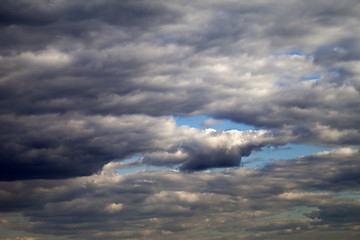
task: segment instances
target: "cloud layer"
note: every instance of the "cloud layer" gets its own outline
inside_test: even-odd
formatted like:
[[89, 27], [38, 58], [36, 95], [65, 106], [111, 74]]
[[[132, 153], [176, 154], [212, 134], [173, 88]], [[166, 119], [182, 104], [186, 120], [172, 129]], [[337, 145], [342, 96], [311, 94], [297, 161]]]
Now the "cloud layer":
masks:
[[282, 145], [286, 143], [286, 138], [279, 140], [267, 130], [257, 130], [241, 131], [233, 130], [217, 132], [209, 129], [201, 130], [187, 126], [177, 127], [173, 117], [151, 117], [143, 115], [101, 116], [87, 116], [76, 114], [44, 114], [19, 117], [12, 115], [3, 116], [1, 124], [8, 132], [4, 131], [1, 140], [2, 161], [0, 165], [1, 180], [31, 179], [44, 178], [63, 178], [90, 175], [101, 170], [104, 165], [111, 161], [121, 161], [136, 155], [144, 156], [142, 160], [136, 163], [140, 164], [172, 167], [180, 164], [180, 169], [186, 171], [202, 170], [207, 168], [240, 166], [241, 156], [248, 156], [253, 151], [269, 145]]
[[313, 235], [335, 239], [328, 231], [342, 234], [345, 239], [356, 239], [359, 235], [358, 228], [360, 223], [359, 214], [360, 209], [359, 200], [349, 193], [359, 190], [359, 151], [348, 148], [301, 157], [296, 159], [277, 161], [257, 169], [239, 168], [220, 173], [213, 172], [183, 173], [171, 170], [165, 171], [161, 170], [143, 171], [125, 175], [118, 175], [109, 163], [100, 174], [69, 180], [37, 180], [18, 182], [1, 182], [1, 212], [22, 211], [28, 220], [26, 225], [15, 226], [13, 222], [5, 222], [10, 227], [40, 233], [67, 236], [83, 239], [209, 239], [210, 234], [217, 238], [224, 235], [226, 239], [276, 239], [299, 239]]
[[[360, 131], [360, 35], [356, 30], [360, 25], [360, 5], [357, 0], [335, 1], [261, 1], [199, 1], [186, 3], [182, 1], [120, 1], [4, 0], [0, 7], [0, 207], [1, 229], [7, 233], [3, 239], [50, 239], [56, 237], [86, 239], [251, 239], [344, 239], [358, 239], [359, 224], [358, 185]], [[305, 144], [335, 148], [330, 152], [270, 163], [255, 169], [241, 167], [241, 159], [267, 147], [277, 147], [288, 143]], [[177, 116], [209, 116], [203, 123], [206, 128], [230, 121], [255, 127], [250, 131], [202, 129], [176, 125]], [[162, 167], [168, 170], [143, 171], [119, 176], [116, 169]], [[211, 168], [231, 168], [221, 172], [208, 172]]]
[[[294, 142], [339, 146], [345, 145], [356, 146], [360, 140], [358, 127], [360, 116], [359, 73], [356, 69], [359, 59], [359, 36], [348, 30], [360, 21], [354, 14], [360, 7], [356, 3], [311, 3], [305, 5], [299, 2], [275, 3], [256, 1], [251, 4], [228, 1], [224, 4], [200, 2], [184, 6], [179, 2], [166, 3], [162, 1], [142, 2], [124, 1], [84, 2], [52, 1], [41, 4], [31, 1], [9, 2], [2, 6], [1, 30], [4, 34], [1, 38], [1, 120], [6, 127], [2, 130], [3, 135], [2, 164], [12, 177], [16, 171], [25, 178], [24, 172], [34, 177], [46, 177], [36, 165], [49, 162], [49, 153], [54, 157], [49, 166], [43, 165], [56, 178], [94, 173], [111, 160], [123, 158], [132, 152], [138, 154], [144, 151], [158, 151], [159, 147], [152, 144], [135, 149], [133, 140], [124, 135], [115, 136], [101, 126], [92, 127], [93, 119], [118, 118], [120, 122], [126, 116], [134, 115], [134, 122], [138, 121], [138, 115], [190, 115], [203, 114], [269, 129], [281, 138], [291, 135]], [[230, 166], [240, 159], [226, 160], [224, 164], [219, 163], [188, 166], [197, 169], [215, 166]], [[104, 143], [113, 142], [117, 137], [124, 145], [111, 150]], [[68, 136], [77, 133], [73, 126], [76, 122], [83, 124], [82, 135]], [[128, 127], [130, 133], [134, 127], [146, 132], [149, 127], [147, 123]], [[25, 171], [16, 170], [19, 162], [24, 162]], [[69, 155], [74, 155], [76, 159], [68, 166]], [[99, 145], [91, 139], [101, 137], [103, 141]], [[201, 152], [192, 154], [194, 158], [204, 158]], [[80, 163], [90, 164], [87, 168], [82, 167]], [[290, 16], [290, 21], [283, 21]]]

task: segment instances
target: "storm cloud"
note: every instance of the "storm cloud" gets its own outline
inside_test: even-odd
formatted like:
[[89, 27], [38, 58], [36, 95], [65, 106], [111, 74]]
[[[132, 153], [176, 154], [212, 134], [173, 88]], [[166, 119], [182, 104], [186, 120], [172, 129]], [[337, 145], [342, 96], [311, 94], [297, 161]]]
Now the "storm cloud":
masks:
[[[22, 134], [33, 140], [33, 147], [26, 145], [26, 149], [36, 151], [41, 141], [60, 146], [80, 144], [84, 146], [60, 155], [60, 161], [66, 162], [70, 154], [85, 156], [78, 161], [89, 164], [89, 168], [63, 165], [63, 173], [56, 173], [59, 160], [53, 160], [53, 176], [60, 175], [69, 176], [90, 174], [100, 169], [102, 165], [116, 158], [123, 159], [121, 152], [130, 150], [121, 149], [109, 151], [104, 146], [93, 146], [92, 151], [76, 137], [76, 144], [71, 143], [70, 137], [50, 142], [46, 133], [29, 136], [29, 128], [22, 124], [29, 119], [43, 122], [32, 126], [46, 129], [50, 126], [63, 125], [60, 135], [73, 128], [65, 124], [74, 116], [74, 121], [86, 121], [89, 116], [100, 117], [130, 115], [146, 114], [151, 116], [205, 114], [276, 131], [280, 136], [292, 134], [297, 142], [331, 145], [357, 145], [360, 140], [358, 127], [360, 99], [357, 73], [352, 66], [359, 58], [357, 42], [359, 36], [345, 32], [357, 19], [353, 17], [354, 6], [337, 3], [310, 6], [297, 3], [281, 4], [270, 8], [270, 3], [257, 2], [252, 5], [228, 2], [224, 4], [201, 2], [183, 7], [179, 2], [167, 3], [155, 0], [150, 3], [129, 1], [79, 2], [75, 3], [56, 1], [38, 3], [30, 1], [10, 1], [3, 4], [1, 26], [3, 32], [0, 63], [2, 68], [1, 87], [1, 119], [7, 127], [3, 129], [4, 141], [8, 142], [8, 135], [24, 140]], [[13, 151], [5, 148], [3, 160], [10, 170], [12, 162], [18, 163], [20, 149], [9, 143]], [[83, 137], [85, 141], [102, 134], [102, 130], [92, 128], [93, 133]], [[304, 16], [299, 15], [300, 10], [295, 7], [312, 9]], [[324, 32], [337, 32], [330, 40], [324, 37]], [[238, 159], [225, 160], [224, 166], [232, 166]], [[285, 16], [295, 16], [288, 24], [282, 22]], [[27, 171], [32, 176], [42, 176], [34, 172], [42, 169], [33, 168], [34, 173]], [[341, 24], [348, 23], [341, 27], [335, 19], [342, 19]], [[207, 164], [200, 165], [193, 168], [207, 168]], [[305, 23], [313, 20], [312, 29]], [[290, 54], [294, 49], [303, 53]], [[46, 151], [51, 152], [51, 147], [44, 146]], [[309, 35], [318, 40], [309, 41]], [[275, 15], [276, 6], [281, 10]], [[199, 152], [196, 158], [204, 158]], [[314, 74], [317, 78], [308, 81]], [[121, 141], [126, 141], [126, 136], [122, 136]], [[38, 162], [47, 162], [39, 157]]]
[[[337, 238], [356, 239], [359, 234], [358, 204], [360, 123], [360, 35], [356, 30], [360, 25], [360, 5], [357, 0], [331, 1], [219, 1], [205, 0], [192, 2], [155, 0], [149, 1], [131, 1], [5, 0], [0, 5], [0, 216], [0, 230], [7, 234], [0, 240], [70, 238], [87, 239], [207, 239], [211, 236], [215, 239], [282, 239]], [[290, 143], [332, 150], [283, 160], [275, 159], [255, 168], [246, 166], [253, 160], [244, 161], [265, 149], [276, 149]], [[176, 122], [180, 117], [207, 116], [198, 127]], [[212, 128], [230, 122], [250, 126], [251, 130]]]
[[201, 130], [187, 126], [177, 127], [174, 119], [170, 117], [160, 117], [156, 118], [143, 115], [101, 116], [86, 116], [75, 114], [43, 114], [39, 115], [24, 116], [20, 118], [13, 115], [4, 116], [1, 123], [4, 129], [11, 129], [8, 132], [4, 131], [1, 140], [1, 180], [31, 179], [44, 178], [63, 178], [90, 175], [101, 170], [103, 166], [111, 161], [121, 161], [136, 155], [144, 156], [141, 164], [160, 166], [170, 166], [180, 165], [180, 169], [187, 171], [200, 170], [217, 167], [232, 167], [240, 165], [241, 157], [250, 155], [252, 151], [268, 145], [282, 145], [286, 143], [286, 139], [278, 139], [268, 131], [262, 130], [237, 131], [233, 130], [218, 132], [214, 130]]
[[[300, 239], [303, 235], [315, 233], [327, 235], [328, 228], [341, 232], [349, 239], [356, 239], [353, 230], [360, 222], [358, 213], [360, 209], [359, 202], [348, 193], [359, 190], [359, 151], [346, 148], [288, 160], [280, 160], [257, 169], [238, 168], [219, 173], [213, 172], [182, 173], [174, 170], [162, 170], [142, 171], [120, 176], [109, 163], [102, 172], [88, 177], [66, 180], [36, 180], [1, 183], [1, 210], [8, 214], [12, 211], [24, 211], [24, 221], [29, 221], [25, 230], [46, 234], [57, 234], [83, 239], [126, 239], [130, 238], [145, 239], [182, 239], [186, 236], [190, 238], [208, 239], [204, 228], [217, 236], [226, 231], [227, 239], [236, 239], [245, 233], [247, 239], [260, 239], [265, 236], [281, 235], [285, 238]], [[290, 219], [286, 219], [286, 214], [292, 215]], [[5, 224], [12, 226], [11, 220]]]

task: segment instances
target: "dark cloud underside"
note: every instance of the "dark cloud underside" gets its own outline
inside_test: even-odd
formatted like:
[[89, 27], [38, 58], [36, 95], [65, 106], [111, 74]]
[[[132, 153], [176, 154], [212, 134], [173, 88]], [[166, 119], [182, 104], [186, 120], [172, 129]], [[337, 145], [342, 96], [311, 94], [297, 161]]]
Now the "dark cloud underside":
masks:
[[[338, 238], [355, 239], [359, 236], [358, 201], [354, 196], [359, 189], [358, 149], [360, 141], [360, 35], [357, 30], [360, 25], [360, 4], [357, 0], [335, 1], [211, 1], [105, 1], [29, 0], [9, 1], [1, 1], [0, 11], [0, 197], [2, 216], [0, 229], [13, 229], [81, 239], [205, 239], [210, 235], [215, 239], [283, 239]], [[267, 147], [277, 147], [289, 143], [298, 143], [333, 148], [338, 150], [286, 161], [275, 161], [257, 169], [241, 168], [241, 158]], [[255, 127], [251, 131], [202, 129], [176, 125], [176, 116], [209, 116], [202, 126], [231, 121]], [[110, 169], [160, 167], [178, 169], [180, 173], [167, 170], [145, 171], [121, 176]], [[10, 213], [29, 218], [11, 223]], [[231, 167], [235, 169], [214, 173], [205, 170]], [[17, 236], [9, 235], [0, 240], [14, 240]], [[288, 217], [297, 211], [301, 211], [301, 217]], [[19, 240], [34, 240], [25, 237]]]
[[[237, 168], [222, 173], [208, 172], [199, 172], [195, 174], [156, 170], [139, 172], [122, 176], [115, 173], [111, 163], [98, 175], [68, 180], [36, 180], [21, 182], [1, 183], [1, 210], [5, 212], [12, 211], [23, 211], [31, 223], [28, 230], [40, 233], [67, 235], [82, 239], [125, 239], [129, 238], [150, 239], [184, 239], [184, 237], [197, 236], [201, 239], [207, 239], [206, 229], [214, 234], [224, 233], [231, 239], [236, 239], [246, 233], [246, 239], [260, 239], [267, 236], [271, 239], [283, 234], [288, 238], [299, 239], [305, 234], [326, 234], [330, 227], [334, 231], [342, 231], [345, 239], [355, 239], [352, 235], [360, 222], [359, 215], [360, 206], [358, 200], [351, 197], [339, 197], [341, 192], [351, 192], [359, 189], [359, 152], [348, 148], [345, 148], [290, 160], [277, 161], [258, 169]], [[293, 217], [287, 220], [277, 214], [286, 212]]]

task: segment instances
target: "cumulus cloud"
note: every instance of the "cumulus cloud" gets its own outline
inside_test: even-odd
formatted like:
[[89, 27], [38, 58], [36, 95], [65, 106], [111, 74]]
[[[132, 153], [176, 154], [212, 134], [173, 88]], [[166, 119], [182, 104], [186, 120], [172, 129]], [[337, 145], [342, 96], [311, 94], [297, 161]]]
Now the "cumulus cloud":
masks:
[[[86, 177], [64, 180], [36, 180], [16, 182], [1, 182], [1, 211], [23, 211], [25, 216], [29, 217], [29, 226], [27, 230], [45, 234], [57, 234], [83, 239], [101, 239], [105, 236], [110, 239], [129, 238], [165, 239], [170, 236], [174, 239], [181, 239], [185, 236], [197, 236], [201, 239], [207, 239], [207, 231], [217, 235], [225, 230], [231, 239], [238, 237], [239, 231], [246, 235], [246, 239], [257, 239], [267, 234], [275, 238], [278, 234], [297, 239], [312, 233], [325, 234], [330, 227], [342, 232], [346, 238], [353, 239], [354, 230], [360, 224], [359, 213], [360, 206], [355, 196], [348, 193], [359, 189], [358, 165], [359, 151], [351, 149], [339, 149], [328, 152], [324, 152], [289, 160], [276, 161], [257, 169], [241, 168], [228, 170], [221, 172], [199, 172], [190, 174], [176, 171], [147, 170], [121, 175], [115, 173], [105, 167], [101, 173]], [[17, 230], [23, 225], [12, 225]], [[22, 201], [27, 195], [27, 202]]]
[[[345, 4], [335, 2], [319, 4], [315, 3], [304, 4], [294, 1], [285, 4], [257, 2], [250, 4], [229, 1], [223, 4], [200, 2], [184, 6], [178, 2], [168, 3], [157, 1], [150, 3], [136, 3], [125, 1], [120, 4], [113, 1], [91, 3], [49, 2], [43, 6], [29, 1], [9, 2], [2, 7], [2, 27], [6, 34], [3, 38], [1, 62], [3, 75], [1, 79], [2, 96], [1, 107], [3, 112], [21, 114], [79, 112], [90, 114], [116, 115], [140, 113], [158, 116], [166, 114], [180, 115], [205, 114], [262, 127], [278, 129], [287, 126], [297, 134], [300, 125], [302, 133], [298, 141], [322, 144], [359, 144], [357, 136], [349, 142], [341, 138], [332, 138], [326, 141], [316, 130], [317, 126], [335, 131], [351, 131], [358, 136], [359, 92], [358, 73], [355, 66], [359, 59], [358, 48], [359, 36], [351, 31], [360, 19], [353, 17], [359, 5], [354, 2]], [[301, 80], [315, 75], [322, 77], [313, 81]], [[24, 6], [21, 12], [16, 11], [20, 5]], [[284, 20], [289, 16], [294, 18], [290, 21]], [[342, 121], [336, 119], [341, 113]]]
[[[6, 213], [2, 223], [6, 228], [85, 239], [207, 239], [210, 235], [217, 239], [282, 239], [308, 239], [309, 235], [322, 239], [341, 238], [358, 239], [359, 219], [353, 213], [358, 213], [358, 203], [352, 198], [335, 197], [349, 191], [358, 191], [358, 159], [360, 106], [360, 36], [358, 32], [360, 4], [355, 0], [331, 1], [208, 1], [185, 2], [181, 1], [56, 1], [4, 0], [0, 7], [0, 210]], [[285, 161], [275, 161], [259, 168], [238, 168], [242, 158], [267, 146], [280, 146], [290, 142], [330, 147], [339, 149]], [[177, 125], [172, 116], [210, 116], [202, 125], [213, 128], [224, 119], [255, 127], [251, 131], [202, 129]], [[147, 171], [126, 175], [116, 174], [116, 168], [159, 166], [172, 169]], [[301, 217], [284, 219], [284, 213], [301, 211]], [[9, 214], [14, 212], [29, 218], [12, 220]], [[208, 169], [236, 167], [219, 173]]]
[[109, 212], [110, 213], [115, 213], [121, 211], [123, 207], [123, 204], [119, 203], [112, 203], [108, 205], [107, 205], [105, 209], [105, 211]]
[[103, 116], [99, 115], [87, 116], [76, 114], [58, 115], [54, 114], [17, 117], [13, 115], [7, 115], [1, 119], [2, 126], [6, 128], [1, 138], [2, 153], [1, 162], [1, 180], [8, 180], [46, 178], [61, 178], [88, 175], [101, 170], [102, 166], [111, 161], [120, 161], [135, 155], [143, 156], [140, 164], [162, 166], [171, 166], [180, 165], [181, 170], [200, 170], [217, 167], [228, 167], [239, 166], [242, 156], [247, 156], [253, 151], [267, 145], [281, 145], [286, 143], [285, 139], [278, 139], [270, 132], [265, 130], [251, 131], [239, 131], [235, 130], [216, 132], [191, 128], [187, 126], [177, 127], [174, 119], [170, 117], [151, 117], [143, 115]]

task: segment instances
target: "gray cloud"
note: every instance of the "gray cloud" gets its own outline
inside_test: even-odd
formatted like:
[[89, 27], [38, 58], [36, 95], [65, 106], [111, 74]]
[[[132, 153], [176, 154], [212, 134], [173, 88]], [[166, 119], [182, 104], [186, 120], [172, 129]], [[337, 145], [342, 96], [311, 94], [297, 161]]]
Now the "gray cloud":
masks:
[[[130, 4], [114, 5], [90, 5], [87, 10], [79, 9], [81, 5], [56, 7], [52, 11], [57, 12], [47, 17], [55, 19], [47, 24], [34, 24], [33, 29], [20, 39], [28, 39], [37, 34], [44, 39], [41, 49], [31, 48], [18, 51], [21, 46], [29, 46], [25, 42], [15, 46], [3, 44], [8, 49], [12, 49], [14, 53], [3, 55], [1, 59], [3, 71], [1, 108], [4, 113], [28, 114], [61, 113], [75, 111], [87, 114], [148, 114], [156, 116], [167, 114], [183, 115], [194, 114], [208, 114], [262, 127], [279, 128], [286, 126], [296, 134], [302, 142], [312, 141], [322, 144], [358, 144], [359, 94], [354, 69], [344, 58], [326, 57], [323, 45], [329, 43], [321, 38], [317, 46], [309, 46], [305, 38], [296, 45], [304, 46], [304, 56], [274, 55], [279, 53], [292, 51], [295, 47], [285, 45], [276, 46], [276, 37], [264, 38], [260, 36], [268, 30], [282, 36], [280, 32], [271, 29], [278, 24], [253, 33], [247, 22], [261, 12], [267, 13], [275, 22], [282, 21], [283, 16], [274, 14], [266, 5], [238, 6], [239, 12], [227, 5], [220, 9], [225, 14], [215, 13], [209, 7], [202, 12], [191, 13], [197, 8], [189, 6], [189, 13], [183, 12], [174, 5], [156, 9], [152, 6], [141, 5], [140, 10]], [[130, 29], [122, 24], [102, 19], [106, 17], [112, 18], [112, 14], [92, 13], [96, 7], [125, 10], [129, 8], [149, 12], [149, 16], [163, 18], [157, 12], [167, 12], [161, 9], [170, 9], [184, 16], [170, 21], [149, 21], [141, 15], [134, 15], [134, 21], [144, 21], [154, 25], [151, 31], [132, 32], [132, 17], [128, 21]], [[356, 61], [357, 53], [344, 48], [356, 48], [353, 42], [359, 37], [353, 34], [342, 40], [341, 35], [328, 50], [352, 55], [349, 60]], [[176, 38], [187, 37], [181, 33], [191, 31], [201, 43], [208, 42], [209, 35], [213, 36], [217, 48], [209, 46], [200, 51], [194, 42], [178, 42]], [[241, 31], [243, 35], [231, 39], [228, 32], [211, 33], [225, 28], [217, 26], [236, 16], [244, 21], [244, 25], [232, 23], [230, 29]], [[317, 131], [319, 127], [333, 132], [342, 131], [353, 136], [347, 139], [335, 138], [330, 141], [321, 137]], [[48, 24], [62, 24], [58, 27], [62, 38], [47, 39]], [[85, 36], [67, 35], [66, 29], [78, 23], [82, 25], [75, 32], [83, 32]], [[320, 23], [318, 33], [308, 30], [318, 38], [325, 30], [338, 29], [336, 24], [325, 27]], [[20, 20], [7, 27], [7, 31], [15, 28], [24, 29], [27, 21], [21, 22], [22, 17], [18, 16]], [[63, 24], [59, 16], [71, 19], [73, 10], [79, 12], [70, 24]], [[321, 74], [320, 80], [302, 82], [301, 77]], [[249, 44], [262, 45], [264, 40], [269, 44], [268, 48], [253, 50]], [[252, 22], [258, 27], [266, 18], [259, 18], [258, 22]], [[291, 29], [296, 32], [303, 26], [294, 25]], [[229, 47], [239, 50], [229, 55]], [[337, 121], [338, 114], [342, 114], [343, 121]], [[331, 72], [334, 68], [345, 69], [337, 72]], [[344, 14], [352, 9], [343, 8]], [[335, 63], [329, 64], [330, 58]], [[164, 40], [173, 36], [172, 40]], [[37, 8], [32, 5], [29, 9]]]
[[[360, 142], [359, 123], [360, 115], [359, 48], [360, 36], [358, 32], [360, 4], [355, 0], [339, 1], [210, 1], [183, 2], [179, 1], [20, 1], [3, 1], [0, 7], [0, 198], [1, 211], [6, 213], [1, 222], [6, 228], [87, 239], [206, 239], [210, 235], [217, 239], [305, 239], [358, 238], [359, 219], [351, 213], [358, 213], [358, 204], [355, 199], [333, 198], [340, 192], [358, 190], [358, 152], [347, 147], [357, 148]], [[265, 146], [280, 146], [290, 142], [342, 148], [330, 153], [297, 158], [290, 161], [277, 161], [258, 169], [238, 168], [219, 173], [199, 171], [219, 167], [238, 167], [242, 158]], [[179, 116], [207, 115], [215, 121], [229, 120], [254, 126], [256, 131], [220, 131], [202, 130], [185, 126], [177, 127], [174, 119], [166, 115]], [[116, 168], [155, 166], [178, 168], [180, 173], [173, 170], [143, 171], [127, 175], [118, 175], [112, 172]], [[14, 221], [7, 215], [15, 212], [30, 218]], [[301, 217], [283, 219], [281, 214], [297, 212], [301, 211]], [[134, 156], [140, 158], [129, 163], [121, 161]]]
[[137, 155], [145, 156], [141, 164], [163, 166], [181, 165], [180, 169], [187, 171], [200, 170], [217, 167], [227, 167], [240, 166], [241, 156], [247, 156], [253, 151], [267, 145], [281, 145], [286, 143], [286, 137], [280, 140], [269, 132], [264, 130], [243, 132], [235, 130], [218, 132], [209, 130], [201, 130], [187, 126], [177, 127], [173, 118], [169, 117], [151, 117], [143, 115], [124, 115], [120, 117], [110, 116], [87, 116], [71, 113], [62, 115], [54, 114], [25, 116], [19, 117], [12, 115], [7, 115], [1, 119], [1, 124], [5, 130], [1, 138], [1, 180], [48, 178], [62, 178], [89, 175], [101, 170], [102, 166], [110, 161], [121, 160]]
[[239, 231], [243, 233], [245, 239], [259, 239], [256, 233], [269, 234], [274, 238], [284, 234], [288, 237], [308, 236], [314, 233], [325, 233], [330, 225], [343, 232], [345, 236], [350, 238], [360, 220], [358, 216], [359, 207], [358, 200], [337, 194], [355, 191], [359, 188], [358, 165], [359, 151], [347, 148], [320, 153], [291, 160], [277, 161], [258, 169], [237, 168], [219, 172], [182, 173], [175, 171], [145, 170], [120, 176], [107, 164], [101, 173], [86, 177], [64, 180], [33, 180], [1, 183], [1, 211], [22, 211], [29, 219], [31, 227], [26, 230], [40, 233], [65, 235], [81, 239], [101, 239], [105, 236], [110, 239], [129, 238], [129, 237], [154, 239], [171, 237], [178, 240], [185, 236], [197, 236], [204, 240], [208, 234], [204, 230], [211, 231], [216, 235], [223, 231], [228, 232], [230, 240], [238, 237]]
[[[313, 121], [306, 113], [293, 113], [292, 107], [308, 110], [310, 115], [319, 110], [330, 112], [346, 108], [353, 112], [358, 112], [356, 99], [358, 92], [353, 90], [354, 80], [346, 75], [338, 78], [339, 86], [333, 86], [326, 83], [333, 78], [327, 73], [335, 67], [346, 68], [346, 72], [353, 74], [352, 69], [340, 65], [343, 58], [326, 57], [323, 53], [324, 46], [329, 44], [329, 39], [323, 37], [325, 31], [328, 35], [338, 30], [339, 34], [333, 34], [332, 49], [342, 50], [354, 60], [359, 59], [355, 49], [358, 36], [347, 31], [359, 19], [349, 18], [356, 8], [341, 4], [305, 6], [294, 2], [292, 7], [288, 5], [276, 5], [281, 13], [263, 3], [246, 4], [230, 3], [218, 6], [215, 12], [208, 3], [181, 8], [175, 3], [167, 5], [160, 2], [141, 4], [130, 2], [118, 3], [110, 1], [98, 3], [51, 4], [41, 7], [30, 2], [14, 3], [26, 6], [22, 12], [15, 10], [19, 7], [4, 3], [4, 10], [10, 17], [4, 20], [5, 31], [26, 31], [29, 24], [33, 27], [21, 36], [14, 35], [10, 42], [2, 44], [4, 51], [10, 49], [13, 53], [2, 57], [7, 82], [2, 87], [7, 96], [2, 103], [3, 109], [9, 109], [10, 104], [16, 104], [12, 111], [20, 112], [62, 112], [72, 110], [103, 114], [146, 113], [151, 115], [205, 113], [226, 117], [242, 122], [252, 122], [260, 126], [279, 127], [299, 119]], [[328, 91], [333, 91], [335, 96], [343, 93], [343, 83], [351, 81], [347, 87], [355, 96], [349, 99], [351, 106], [341, 101], [339, 106], [329, 106], [319, 109]], [[297, 83], [302, 75], [325, 73], [319, 82], [306, 88], [290, 86], [286, 83]], [[295, 58], [290, 56], [268, 57], [272, 55], [296, 50], [311, 56]], [[271, 122], [262, 119], [261, 115], [274, 113], [278, 117]], [[299, 99], [289, 99], [287, 93], [293, 89], [298, 92]], [[30, 42], [33, 36], [41, 38], [33, 41], [41, 44], [42, 48], [32, 48]], [[307, 12], [306, 19], [296, 7], [314, 9]], [[329, 119], [315, 119], [324, 125], [331, 125]], [[33, 88], [26, 89], [19, 87], [27, 83], [29, 78]], [[304, 99], [318, 98], [320, 102], [315, 101], [304, 104]], [[277, 82], [285, 82], [286, 86], [282, 88], [277, 87]], [[291, 21], [282, 20], [289, 15], [295, 18]], [[19, 38], [26, 41], [13, 46]], [[248, 95], [257, 96], [250, 103]], [[313, 28], [308, 27], [311, 21], [315, 22]], [[51, 31], [58, 31], [54, 34], [42, 34]], [[53, 64], [48, 61], [36, 61], [50, 58]], [[239, 107], [249, 105], [253, 106], [249, 109]], [[31, 25], [31, 21], [44, 23]], [[136, 31], [137, 27], [144, 27], [141, 31]], [[202, 7], [204, 11], [198, 11], [197, 7]], [[335, 19], [342, 20], [340, 25]], [[326, 20], [333, 20], [325, 25]], [[286, 110], [280, 115], [279, 110]], [[277, 40], [286, 41], [279, 44]], [[267, 91], [266, 95], [258, 94]]]

